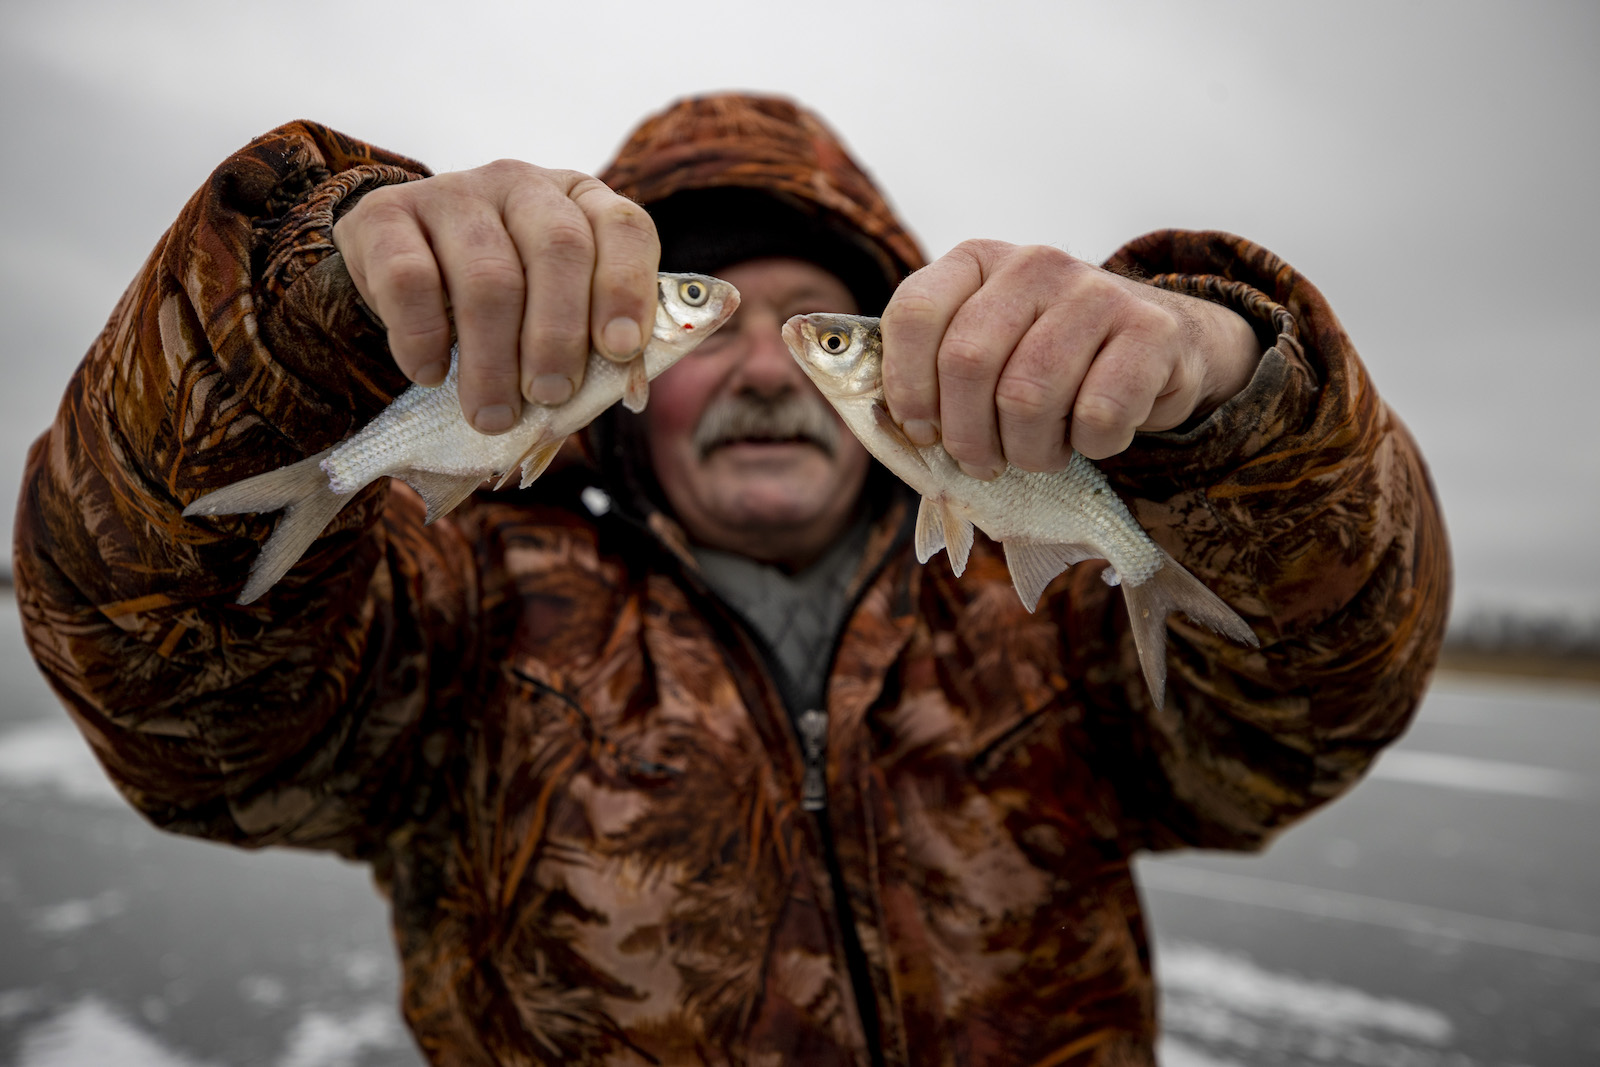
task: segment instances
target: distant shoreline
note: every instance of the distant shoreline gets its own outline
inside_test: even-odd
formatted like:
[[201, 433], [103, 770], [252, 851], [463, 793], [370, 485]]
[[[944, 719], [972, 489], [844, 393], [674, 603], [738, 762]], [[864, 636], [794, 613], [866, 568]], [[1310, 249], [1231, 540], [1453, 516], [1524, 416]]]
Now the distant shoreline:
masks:
[[1442, 653], [1438, 666], [1439, 671], [1453, 673], [1582, 682], [1600, 684], [1600, 658], [1585, 656], [1567, 656], [1545, 655], [1518, 650], [1491, 651], [1476, 647], [1453, 647], [1447, 644]]

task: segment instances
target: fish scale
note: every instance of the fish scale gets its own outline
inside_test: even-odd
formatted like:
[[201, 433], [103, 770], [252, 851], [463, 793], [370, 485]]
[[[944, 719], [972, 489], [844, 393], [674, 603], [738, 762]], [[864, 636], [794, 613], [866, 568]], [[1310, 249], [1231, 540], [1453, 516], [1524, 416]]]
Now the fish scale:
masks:
[[[410, 388], [359, 433], [333, 449], [321, 463], [334, 493], [351, 493], [383, 476], [410, 465], [417, 453], [427, 450], [427, 470], [438, 474], [466, 476], [488, 469], [497, 475], [517, 466], [527, 451], [529, 442], [555, 424], [581, 420], [580, 429], [620, 396], [629, 372], [624, 366], [595, 353], [588, 364], [582, 389], [567, 404], [554, 407], [525, 403], [517, 423], [506, 434], [481, 435], [461, 417], [458, 389], [458, 358], [453, 346], [448, 374], [437, 389]], [[676, 361], [672, 353], [652, 348], [644, 354], [646, 376], [652, 378]]]
[[[1117, 580], [1140, 586], [1163, 566], [1163, 551], [1141, 530], [1125, 502], [1111, 489], [1103, 473], [1081, 453], [1073, 452], [1067, 467], [1060, 472], [1033, 472], [1010, 466], [993, 481], [969, 480], [977, 484], [967, 486], [973, 515], [995, 516], [986, 523], [968, 517], [996, 541], [1016, 539], [1055, 543], [1091, 543], [1100, 548], [1112, 566]], [[940, 446], [919, 450], [931, 468], [951, 476], [967, 477]], [[1063, 496], [1077, 502], [1073, 509], [1059, 506]]]

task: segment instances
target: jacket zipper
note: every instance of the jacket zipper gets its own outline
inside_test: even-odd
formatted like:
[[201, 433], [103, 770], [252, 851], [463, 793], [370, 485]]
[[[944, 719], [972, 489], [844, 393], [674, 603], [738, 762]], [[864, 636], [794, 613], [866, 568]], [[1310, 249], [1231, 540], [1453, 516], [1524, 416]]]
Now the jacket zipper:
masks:
[[[775, 654], [766, 641], [655, 536], [646, 523], [621, 509], [611, 508], [610, 515], [641, 532], [660, 555], [672, 561], [687, 588], [713, 607], [755, 653], [766, 693], [777, 696], [785, 718], [793, 725], [789, 735], [799, 744], [802, 768], [801, 807], [813, 816], [835, 906], [834, 917], [872, 1067], [886, 1067], [883, 1027], [869, 962], [859, 936], [827, 809], [826, 750], [828, 715], [825, 709], [809, 709], [796, 716], [790, 715], [788, 700], [777, 680], [782, 674], [774, 668]], [[865, 574], [841, 616], [846, 625], [896, 550], [908, 539], [914, 510], [908, 508], [893, 539]], [[830, 675], [847, 627], [842, 624], [833, 639], [827, 660]]]
[[826, 764], [826, 747], [828, 716], [825, 709], [808, 709], [796, 717], [795, 724], [799, 734], [804, 770], [801, 793], [801, 808], [809, 812], [823, 812], [827, 805]]

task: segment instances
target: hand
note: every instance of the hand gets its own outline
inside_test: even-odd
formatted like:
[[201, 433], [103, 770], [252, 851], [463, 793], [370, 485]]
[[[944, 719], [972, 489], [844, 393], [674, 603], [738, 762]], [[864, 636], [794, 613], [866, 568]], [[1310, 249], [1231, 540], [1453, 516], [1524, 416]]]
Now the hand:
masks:
[[993, 478], [1009, 463], [1030, 471], [1063, 469], [1074, 449], [1098, 460], [1127, 448], [1136, 431], [1170, 429], [1228, 399], [1249, 382], [1261, 353], [1251, 325], [1227, 307], [1135, 282], [1044, 246], [1015, 246], [996, 241], [966, 241], [900, 285], [882, 316], [885, 400], [892, 415], [919, 446], [939, 441], [969, 475]]
[[587, 175], [506, 160], [369, 192], [334, 227], [333, 236], [359, 292], [386, 326], [391, 353], [400, 369], [416, 383], [436, 385], [448, 372], [452, 318], [459, 348], [459, 393], [464, 416], [483, 433], [501, 433], [516, 423], [523, 400], [547, 404], [563, 403], [581, 384], [591, 346], [614, 360], [626, 360], [640, 352], [654, 323], [659, 242], [646, 211]]

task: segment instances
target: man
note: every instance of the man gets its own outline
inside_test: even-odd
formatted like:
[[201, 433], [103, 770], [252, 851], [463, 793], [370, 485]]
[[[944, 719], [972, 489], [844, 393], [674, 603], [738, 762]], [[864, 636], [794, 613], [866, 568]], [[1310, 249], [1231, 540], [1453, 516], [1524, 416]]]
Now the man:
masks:
[[[295, 844], [369, 861], [392, 904], [408, 1023], [433, 1063], [1150, 1064], [1155, 998], [1130, 859], [1149, 847], [1251, 848], [1351, 784], [1410, 718], [1437, 653], [1449, 583], [1443, 532], [1417, 449], [1381, 401], [1321, 294], [1271, 253], [1228, 235], [1164, 232], [1130, 243], [1100, 271], [1054, 250], [971, 241], [929, 265], [871, 182], [818, 120], [783, 100], [730, 95], [681, 102], [637, 129], [601, 180], [509, 162], [445, 176], [307, 123], [274, 130], [223, 164], [185, 209], [72, 382], [55, 426], [32, 451], [16, 535], [19, 596], [32, 649], [124, 795], [159, 826], [245, 845]], [[1072, 444], [1103, 464], [1144, 525], [1251, 623], [1262, 644], [1252, 651], [1173, 619], [1166, 706], [1151, 706], [1117, 594], [1085, 563], [1053, 583], [1032, 615], [1016, 599], [997, 548], [981, 539], [962, 578], [910, 554], [911, 502], [824, 408], [777, 340], [785, 317], [810, 310], [883, 311], [888, 406], [913, 440], [940, 440], [972, 475], [1063, 466]], [[482, 493], [431, 528], [404, 486], [369, 489], [260, 602], [231, 603], [271, 516], [182, 520], [186, 501], [344, 438], [410, 380], [438, 381], [453, 328], [460, 340], [462, 409], [486, 433], [506, 429], [522, 405], [570, 396], [590, 345], [619, 360], [639, 349], [659, 252], [662, 268], [718, 271], [743, 292], [734, 321], [656, 383], [642, 419], [608, 412], [586, 434], [587, 456], [518, 493]]]

